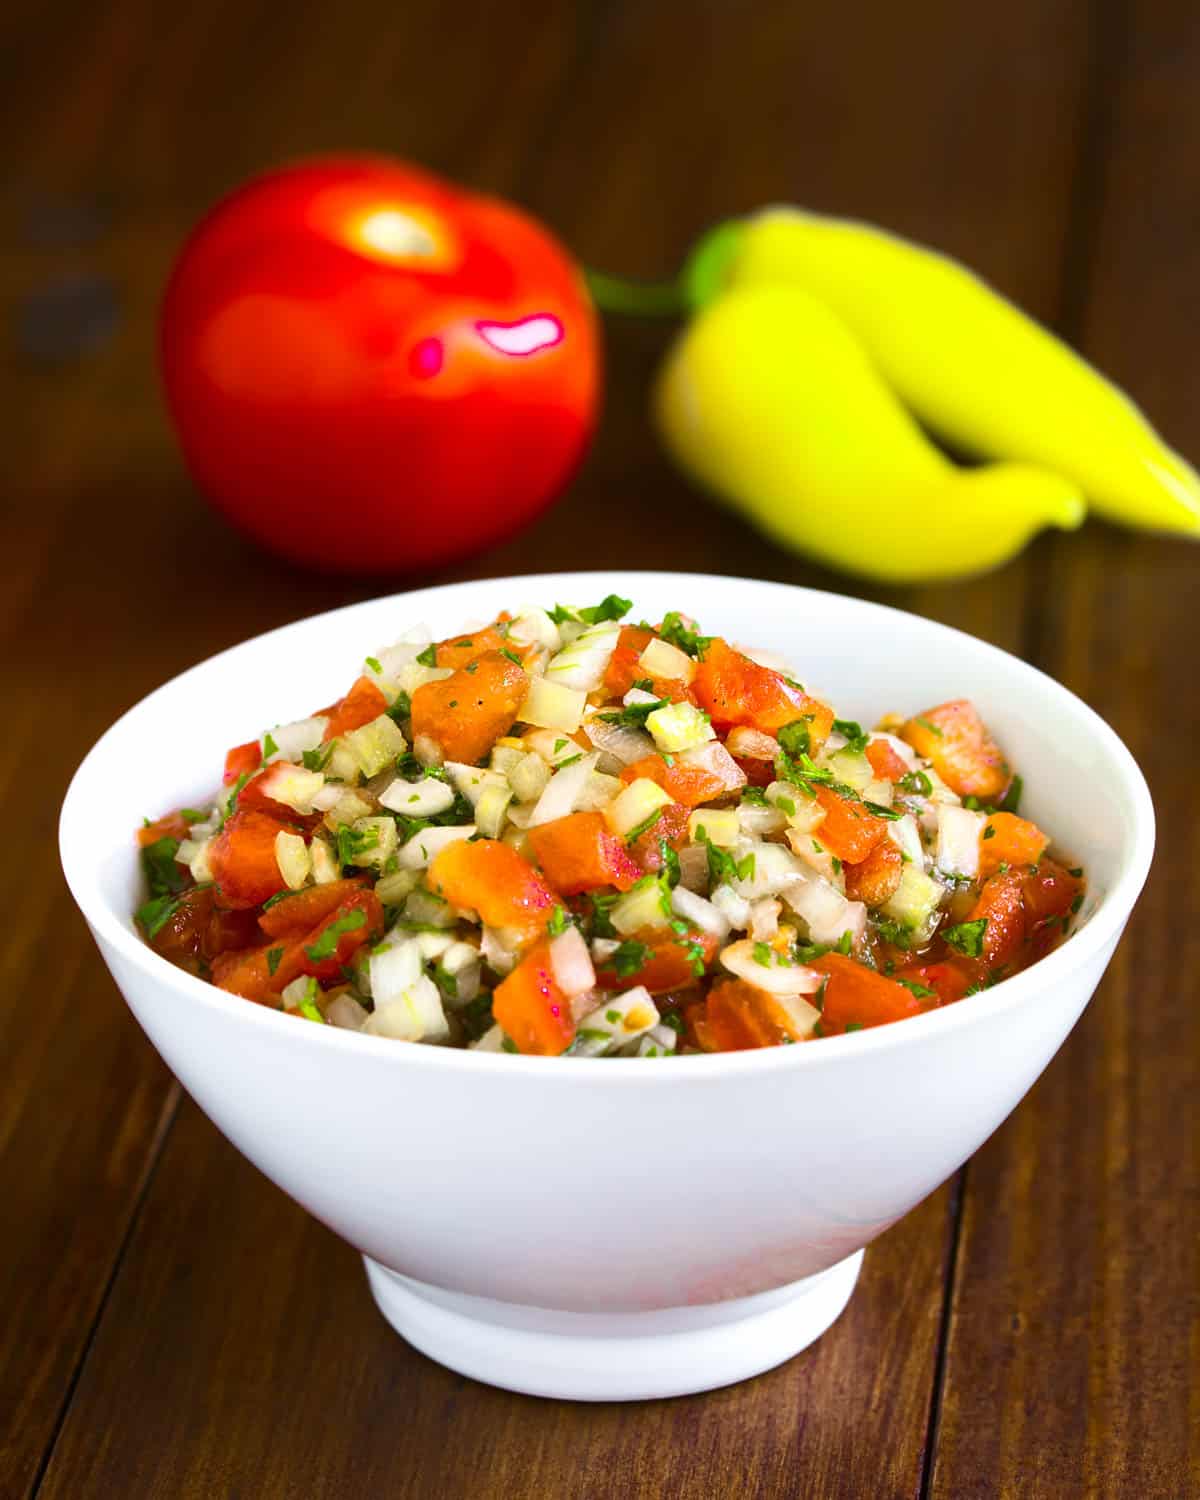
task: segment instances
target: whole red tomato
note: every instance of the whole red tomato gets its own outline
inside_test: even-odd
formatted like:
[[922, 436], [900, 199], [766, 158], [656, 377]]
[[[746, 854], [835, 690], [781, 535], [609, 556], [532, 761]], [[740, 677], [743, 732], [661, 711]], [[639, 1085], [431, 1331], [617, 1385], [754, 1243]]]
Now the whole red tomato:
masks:
[[601, 375], [596, 318], [578, 267], [546, 230], [506, 203], [466, 192], [406, 164], [366, 157], [329, 159], [285, 169], [255, 179], [218, 204], [190, 237], [173, 271], [162, 310], [161, 359], [167, 397], [187, 462], [202, 489], [232, 522], [265, 547], [303, 563], [349, 571], [413, 570], [473, 553], [527, 524], [559, 493], [581, 459], [594, 427]]

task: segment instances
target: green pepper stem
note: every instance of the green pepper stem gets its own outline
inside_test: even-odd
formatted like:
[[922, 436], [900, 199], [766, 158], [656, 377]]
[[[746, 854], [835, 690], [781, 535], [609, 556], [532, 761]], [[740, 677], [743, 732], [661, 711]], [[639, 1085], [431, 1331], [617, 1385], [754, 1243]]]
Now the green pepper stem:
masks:
[[584, 274], [589, 290], [598, 308], [603, 312], [651, 317], [667, 317], [681, 315], [686, 309], [686, 300], [683, 290], [677, 281], [653, 282], [617, 277], [591, 269], [586, 269]]

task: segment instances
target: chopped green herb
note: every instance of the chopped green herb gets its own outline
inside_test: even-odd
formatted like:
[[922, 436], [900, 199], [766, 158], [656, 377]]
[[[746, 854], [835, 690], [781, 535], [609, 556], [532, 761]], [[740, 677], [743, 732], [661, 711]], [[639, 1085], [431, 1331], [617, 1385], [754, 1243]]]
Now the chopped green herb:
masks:
[[273, 977], [276, 973], [285, 950], [281, 945], [268, 950], [266, 956], [269, 974]]
[[152, 897], [180, 893], [189, 882], [190, 878], [189, 872], [176, 861], [180, 841], [165, 836], [142, 848], [141, 860]]
[[984, 829], [982, 836], [983, 840], [988, 840], [994, 838], [996, 833], [994, 825], [988, 824]]
[[501, 654], [518, 666], [523, 668], [524, 664], [522, 659], [517, 653], [506, 647], [501, 649]]
[[897, 979], [896, 982], [900, 984], [917, 998], [936, 998], [936, 991], [924, 985], [917, 981], [905, 979]]
[[[380, 831], [378, 826], [372, 825], [365, 829], [357, 830], [348, 825], [341, 825], [337, 830], [337, 852], [339, 863], [343, 865], [352, 864], [357, 857], [378, 846], [380, 841]], [[404, 820], [410, 822], [420, 822], [425, 826], [424, 820]]]
[[652, 956], [652, 949], [645, 944], [632, 939], [622, 941], [612, 955], [610, 962], [617, 975], [622, 978], [628, 977], [640, 971]]
[[695, 627], [686, 625], [682, 615], [676, 611], [670, 611], [664, 618], [658, 632], [661, 638], [691, 656], [702, 659], [712, 638], [699, 634]]
[[844, 956], [850, 956], [852, 951], [853, 941], [851, 932], [847, 930], [843, 932], [836, 945], [835, 951]]
[[1072, 914], [1078, 914], [1083, 904], [1084, 897], [1081, 891], [1073, 900], [1070, 910]]
[[749, 880], [753, 878], [755, 867], [755, 857], [752, 852], [738, 862], [728, 851], [715, 845], [709, 837], [703, 825], [698, 825], [695, 831], [695, 842], [705, 845], [707, 852], [710, 884], [731, 883], [736, 880]]
[[664, 811], [664, 807], [659, 807], [646, 818], [629, 830], [625, 836], [626, 845], [631, 845], [643, 835], [651, 830], [661, 821]]
[[314, 963], [321, 962], [335, 955], [340, 935], [354, 931], [364, 926], [366, 922], [366, 914], [360, 909], [355, 909], [336, 919], [323, 929], [314, 944], [305, 947], [306, 956]]
[[559, 737], [555, 740], [552, 753], [557, 756], [568, 743], [568, 739]]
[[306, 995], [299, 1003], [297, 1008], [301, 1016], [310, 1021], [322, 1025], [327, 1024], [324, 1016], [314, 1001]]
[[620, 620], [632, 607], [632, 601], [615, 594], [610, 594], [597, 605], [576, 609], [556, 605], [549, 613], [551, 620], [559, 624], [570, 621], [577, 621], [591, 625], [611, 620]]
[[777, 739], [780, 747], [785, 754], [795, 759], [809, 754], [811, 745], [810, 723], [804, 719], [798, 719], [782, 727], [778, 732]]
[[873, 815], [888, 821], [897, 821], [904, 815], [902, 812], [888, 806], [864, 799], [862, 804], [865, 809]]
[[753, 950], [753, 956], [754, 962], [764, 967], [770, 967], [772, 962], [772, 950], [766, 942], [759, 941], [754, 943]]
[[679, 1035], [683, 1035], [685, 1029], [682, 1017], [675, 1011], [671, 1011], [661, 1015], [661, 1022]]
[[196, 823], [205, 821], [209, 815], [209, 812], [205, 810], [199, 810], [187, 807], [180, 809], [180, 814], [188, 824]]
[[835, 719], [832, 726], [834, 731], [844, 736], [847, 742], [846, 748], [852, 752], [861, 754], [866, 748], [869, 737], [858, 722]]
[[440, 963], [433, 967], [432, 977], [439, 990], [447, 1000], [454, 1001], [458, 999], [458, 981], [456, 976], [446, 971]]
[[577, 1032], [577, 1039], [606, 1043], [613, 1041], [611, 1033], [599, 1028], [580, 1028]]
[[612, 1025], [618, 1025], [622, 1020], [622, 1013], [618, 1010], [610, 1008], [605, 1013], [606, 1020]]
[[148, 940], [153, 940], [175, 913], [180, 902], [171, 894], [163, 894], [145, 903], [136, 910], [135, 919]]
[[1068, 870], [1068, 874], [1075, 878], [1081, 878], [1084, 872], [1082, 867], [1076, 867]]
[[835, 874], [840, 874], [843, 868], [842, 861], [836, 856], [832, 856], [832, 866]]
[[667, 705], [669, 700], [661, 697], [653, 700], [623, 706], [619, 711], [604, 713], [597, 715], [601, 721], [623, 727], [639, 729], [644, 728], [649, 714]]
[[944, 738], [942, 730], [926, 718], [921, 716], [917, 716], [914, 721], [923, 727], [938, 738]]
[[663, 838], [659, 838], [658, 845], [661, 862], [661, 872], [668, 885], [672, 889], [679, 884], [681, 877], [681, 870], [678, 852]]
[[796, 811], [796, 804], [792, 799], [785, 796], [776, 796], [775, 806], [786, 815], [790, 817], [794, 815]]
[[916, 770], [907, 773], [899, 779], [901, 789], [910, 793], [927, 797], [932, 794], [933, 788], [930, 778], [924, 771]]
[[857, 1021], [848, 1021], [845, 1026], [845, 1033], [848, 1034], [864, 1029], [864, 1023]]
[[506, 1035], [501, 1038], [501, 1049], [507, 1053], [515, 1054], [519, 1052], [517, 1045]]
[[874, 919], [875, 930], [880, 938], [896, 947], [907, 950], [910, 946], [909, 934], [900, 924], [890, 919], [877, 915]]
[[988, 923], [988, 918], [981, 918], [976, 920], [958, 924], [943, 930], [942, 936], [949, 945], [966, 956], [976, 958], [983, 955], [983, 942]]
[[619, 897], [616, 893], [606, 894], [593, 891], [590, 896], [592, 936], [611, 939], [617, 935], [608, 913]]
[[263, 761], [278, 753], [279, 747], [272, 734], [269, 732], [264, 735], [263, 742], [262, 751]]
[[576, 763], [584, 757], [582, 751], [564, 759], [556, 763], [556, 769], [560, 770]]
[[372, 671], [378, 675], [382, 675], [382, 666], [378, 658], [368, 655], [365, 659], [365, 663]]
[[289, 898], [297, 893], [285, 889], [278, 892], [262, 903], [262, 910], [265, 911], [273, 907], [280, 902]]
[[386, 711], [388, 716], [397, 723], [407, 719], [411, 716], [411, 700], [407, 692], [400, 691], [395, 700]]
[[331, 757], [336, 743], [332, 741], [316, 749], [310, 749], [302, 751], [302, 765], [306, 770], [319, 772], [323, 771]]
[[747, 786], [741, 791], [741, 801], [752, 805], [765, 806], [769, 805], [763, 787]]
[[649, 678], [642, 678], [634, 681], [631, 685], [632, 689], [648, 692], [654, 692], [653, 680]]
[[419, 652], [415, 659], [417, 663], [426, 667], [435, 667], [437, 664], [437, 649], [436, 644], [431, 643], [420, 652]]
[[494, 1023], [492, 1011], [492, 995], [488, 992], [481, 992], [461, 1010], [460, 1015], [468, 1041], [476, 1041], [488, 1031]]
[[1018, 812], [1023, 790], [1023, 778], [1019, 775], [1014, 775], [1007, 791], [999, 806], [999, 810], [1014, 814]]
[[551, 914], [547, 927], [547, 931], [550, 936], [557, 936], [565, 932], [569, 924], [566, 910], [560, 905], [556, 905]]

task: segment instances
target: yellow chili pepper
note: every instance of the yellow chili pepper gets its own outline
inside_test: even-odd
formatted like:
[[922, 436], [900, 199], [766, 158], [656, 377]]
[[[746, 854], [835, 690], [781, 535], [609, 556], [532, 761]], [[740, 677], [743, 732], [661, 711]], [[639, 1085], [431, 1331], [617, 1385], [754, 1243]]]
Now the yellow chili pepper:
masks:
[[861, 344], [831, 309], [796, 285], [753, 282], [723, 292], [701, 309], [677, 340], [658, 378], [655, 401], [660, 430], [673, 456], [700, 482], [734, 503], [777, 539], [848, 570], [891, 581], [954, 577], [993, 567], [1018, 551], [1042, 525], [1078, 526], [1086, 510], [1079, 489], [1069, 478], [1023, 463], [1002, 463], [971, 469], [958, 467], [934, 447], [886, 384]]
[[[1020, 460], [1052, 470], [1075, 484], [1099, 514], [1128, 525], [1200, 535], [1200, 476], [1165, 444], [1130, 399], [1072, 350], [954, 260], [867, 225], [780, 207], [716, 227], [695, 251], [683, 279], [694, 304], [741, 288], [788, 285], [803, 289], [837, 313], [861, 343], [884, 381], [927, 428], [960, 450], [986, 458]], [[791, 372], [777, 363], [773, 377], [787, 383], [814, 351], [797, 346]], [[930, 546], [940, 550], [956, 519], [948, 512], [930, 534]], [[808, 424], [798, 398], [792, 403], [793, 419]]]

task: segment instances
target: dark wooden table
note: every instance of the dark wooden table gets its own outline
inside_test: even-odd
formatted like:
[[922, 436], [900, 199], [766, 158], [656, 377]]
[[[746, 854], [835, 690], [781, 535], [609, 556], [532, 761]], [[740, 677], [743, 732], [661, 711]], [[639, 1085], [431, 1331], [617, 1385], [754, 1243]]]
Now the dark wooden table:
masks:
[[[299, 574], [247, 548], [199, 503], [183, 473], [156, 394], [152, 352], [156, 298], [179, 237], [208, 200], [257, 166], [335, 145], [389, 149], [525, 202], [590, 262], [626, 274], [664, 275], [712, 219], [780, 198], [880, 221], [964, 257], [1121, 380], [1181, 448], [1200, 453], [1200, 12], [1190, 0], [1009, 0], [1009, 4], [823, 5], [784, 0], [372, 4], [11, 0], [0, 36], [5, 411], [0, 774], [5, 820], [0, 1147], [0, 1495], [55, 1497], [783, 1497], [1182, 1497], [1200, 1494], [1200, 1031], [1196, 625], [1200, 551], [1091, 524], [1078, 536], [1049, 535], [985, 581], [872, 595], [963, 627], [1039, 663], [1112, 721], [1147, 770], [1164, 826], [1152, 881], [1097, 999], [1031, 1096], [962, 1172], [874, 1245], [850, 1310], [816, 1347], [779, 1370], [728, 1391], [634, 1408], [570, 1406], [499, 1393], [448, 1373], [401, 1343], [374, 1312], [357, 1257], [256, 1174], [182, 1095], [123, 1008], [61, 883], [53, 832], [62, 789], [82, 752], [115, 715], [171, 673], [251, 633], [384, 587]], [[600, 441], [570, 495], [528, 534], [446, 577], [627, 563], [627, 526], [652, 503], [663, 520], [637, 561], [855, 588], [779, 551], [698, 498], [657, 453], [645, 414], [647, 381], [671, 330], [635, 322], [609, 328], [609, 401]]]

